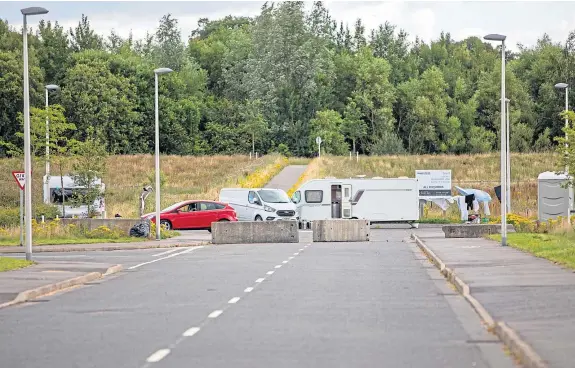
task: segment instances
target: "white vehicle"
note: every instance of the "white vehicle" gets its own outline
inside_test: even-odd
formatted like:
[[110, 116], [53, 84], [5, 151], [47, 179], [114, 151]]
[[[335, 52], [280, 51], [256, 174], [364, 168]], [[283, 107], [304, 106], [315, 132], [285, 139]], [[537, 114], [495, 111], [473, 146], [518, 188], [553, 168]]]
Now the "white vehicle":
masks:
[[[88, 205], [78, 205], [73, 203], [73, 200], [79, 196], [86, 188], [76, 184], [73, 178], [69, 176], [50, 176], [49, 182], [46, 182], [46, 176], [43, 177], [44, 188], [43, 192], [44, 196], [44, 203], [49, 204], [54, 204], [59, 208], [60, 216], [67, 218], [74, 218], [72, 217], [83, 218], [88, 217]], [[104, 196], [100, 196], [95, 199], [91, 209], [96, 216], [101, 216], [105, 211], [105, 205]], [[105, 185], [100, 179], [96, 179], [94, 185], [99, 189], [102, 194], [105, 190]], [[62, 191], [62, 178], [63, 180], [64, 189]]]
[[295, 216], [296, 212], [296, 207], [290, 200], [287, 194], [282, 189], [266, 189], [256, 188], [252, 189], [236, 188], [224, 188], [220, 190], [219, 200], [220, 202], [229, 204], [236, 212], [237, 217], [239, 221], [265, 221], [288, 220], [298, 220]]
[[417, 179], [411, 178], [403, 178], [343, 179], [327, 178], [311, 180], [305, 183], [293, 193], [292, 200], [296, 205], [298, 217], [301, 223], [306, 224], [310, 221], [338, 218], [347, 219], [364, 219], [373, 222], [403, 222], [412, 223], [419, 220], [419, 205]]

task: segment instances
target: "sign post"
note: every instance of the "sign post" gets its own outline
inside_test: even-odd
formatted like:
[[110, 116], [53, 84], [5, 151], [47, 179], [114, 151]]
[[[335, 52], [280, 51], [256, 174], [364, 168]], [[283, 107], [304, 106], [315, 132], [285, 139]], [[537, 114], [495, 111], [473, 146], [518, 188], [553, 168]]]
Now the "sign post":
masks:
[[23, 192], [25, 184], [25, 172], [21, 171], [13, 171], [12, 174], [16, 181], [20, 189], [20, 209], [19, 213], [20, 231], [20, 246], [24, 246], [24, 197]]
[[318, 158], [321, 157], [321, 145], [322, 141], [321, 137], [317, 136], [319, 137], [316, 137], [316, 142], [318, 145]]
[[423, 206], [425, 201], [435, 199], [447, 198], [451, 197], [451, 170], [416, 170], [416, 178], [418, 182], [418, 191], [420, 207], [420, 217], [423, 217]]

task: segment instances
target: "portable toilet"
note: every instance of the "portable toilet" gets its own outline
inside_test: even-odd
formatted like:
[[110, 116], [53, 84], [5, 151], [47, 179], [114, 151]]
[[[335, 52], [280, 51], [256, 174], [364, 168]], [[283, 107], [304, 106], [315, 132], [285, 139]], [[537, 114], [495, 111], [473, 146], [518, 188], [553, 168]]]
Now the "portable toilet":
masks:
[[569, 216], [573, 207], [573, 188], [565, 186], [568, 180], [568, 176], [564, 173], [558, 174], [554, 172], [543, 172], [538, 177], [538, 219], [541, 221], [546, 221], [549, 219], [555, 219], [559, 216], [565, 217]]

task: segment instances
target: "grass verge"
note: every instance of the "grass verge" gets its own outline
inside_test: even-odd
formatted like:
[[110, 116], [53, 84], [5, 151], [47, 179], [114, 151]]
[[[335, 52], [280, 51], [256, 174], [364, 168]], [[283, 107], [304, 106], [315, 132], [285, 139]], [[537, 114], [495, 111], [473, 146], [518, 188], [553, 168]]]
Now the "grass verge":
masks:
[[[145, 238], [130, 237], [112, 238], [108, 239], [100, 238], [86, 238], [75, 237], [71, 238], [33, 238], [33, 246], [46, 245], [59, 245], [82, 244], [111, 243], [126, 243], [139, 242], [146, 241], [151, 239]], [[19, 239], [4, 238], [0, 240], [0, 247], [5, 246], [19, 246]]]
[[33, 262], [31, 261], [24, 260], [20, 259], [16, 259], [8, 257], [0, 257], [0, 272], [8, 271], [16, 269], [27, 267], [33, 264]]
[[[544, 234], [522, 233], [509, 233], [507, 240], [508, 244], [513, 247], [530, 253], [538, 257], [546, 259], [569, 268], [575, 270], [575, 234]], [[501, 235], [492, 235], [488, 237], [493, 240], [501, 241]]]

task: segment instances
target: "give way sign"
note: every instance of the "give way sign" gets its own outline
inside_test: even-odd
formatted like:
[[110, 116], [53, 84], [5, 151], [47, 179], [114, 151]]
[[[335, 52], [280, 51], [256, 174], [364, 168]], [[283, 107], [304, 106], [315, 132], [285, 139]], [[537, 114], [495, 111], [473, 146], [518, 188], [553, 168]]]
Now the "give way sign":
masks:
[[24, 189], [25, 181], [25, 172], [23, 171], [13, 171], [12, 174], [16, 180], [18, 185], [22, 191]]

